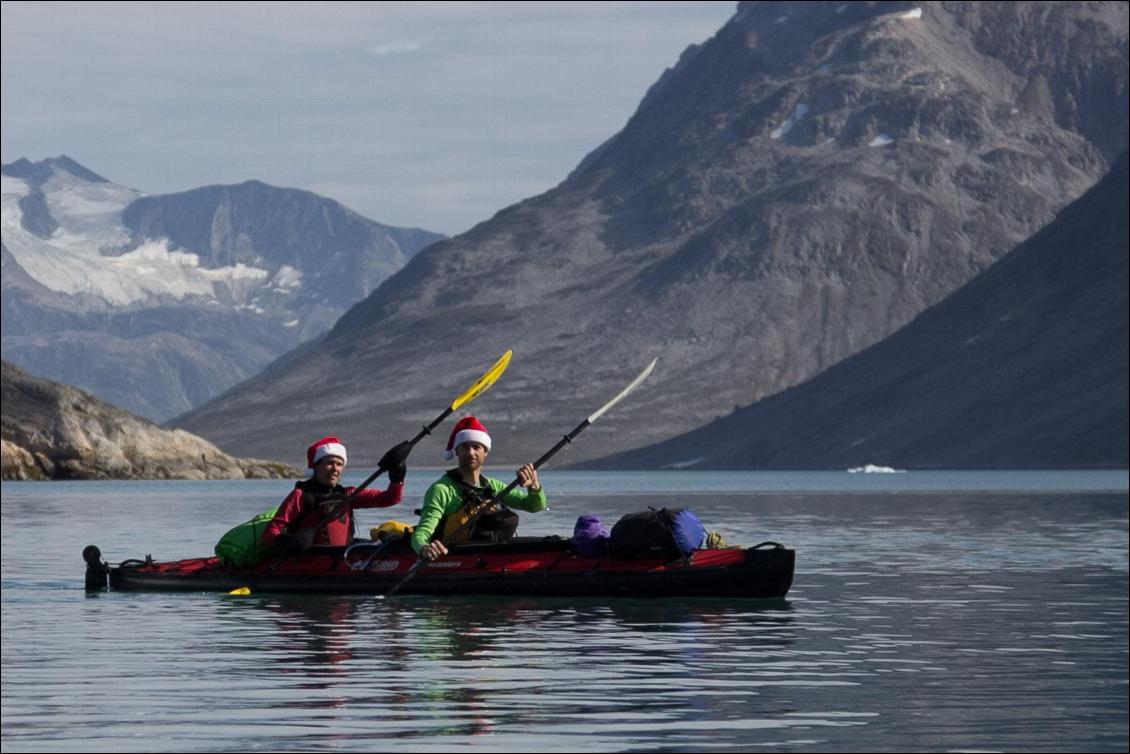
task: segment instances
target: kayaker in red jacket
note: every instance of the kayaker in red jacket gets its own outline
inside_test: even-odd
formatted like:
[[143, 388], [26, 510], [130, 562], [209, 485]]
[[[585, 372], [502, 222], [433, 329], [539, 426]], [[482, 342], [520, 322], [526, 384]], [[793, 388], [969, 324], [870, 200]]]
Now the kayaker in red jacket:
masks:
[[[385, 490], [363, 489], [346, 505], [341, 502], [350, 496], [356, 488], [340, 486], [339, 481], [347, 460], [346, 448], [338, 437], [327, 436], [312, 444], [307, 451], [307, 472], [312, 478], [296, 483], [295, 488], [285, 499], [262, 535], [263, 544], [283, 554], [294, 554], [315, 545], [343, 546], [349, 543], [353, 529], [353, 509], [388, 507], [401, 503], [406, 468], [405, 460], [411, 448], [408, 443], [402, 443], [389, 451], [381, 461], [381, 465], [388, 469], [389, 487]], [[324, 522], [336, 506], [339, 510], [338, 515]]]

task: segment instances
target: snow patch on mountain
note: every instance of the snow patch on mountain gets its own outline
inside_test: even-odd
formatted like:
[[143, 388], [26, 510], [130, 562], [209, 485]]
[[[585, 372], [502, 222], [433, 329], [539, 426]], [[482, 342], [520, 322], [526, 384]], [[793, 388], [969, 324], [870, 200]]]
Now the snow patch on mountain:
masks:
[[[145, 301], [153, 297], [169, 297], [180, 300], [192, 295], [242, 303], [254, 287], [269, 276], [269, 271], [241, 264], [213, 269], [202, 268], [197, 254], [169, 248], [168, 239], [153, 240], [116, 257], [102, 252], [119, 250], [130, 244], [131, 236], [120, 220], [122, 210], [142, 194], [112, 183], [90, 183], [59, 170], [39, 188], [58, 227], [47, 240], [23, 228], [20, 200], [35, 191], [25, 179], [2, 175], [0, 215], [4, 245], [23, 270], [34, 280], [53, 291], [69, 295], [82, 294], [99, 298], [112, 305], [122, 306]], [[291, 292], [301, 284], [300, 271], [285, 266], [275, 275], [275, 285], [282, 292]]]
[[809, 110], [809, 106], [805, 103], [799, 103], [785, 121], [776, 129], [770, 135], [772, 139], [779, 139], [786, 135]]
[[25, 180], [4, 174], [0, 176], [0, 189], [6, 198], [9, 194], [17, 195], [17, 197], [25, 195], [30, 192], [30, 188]]
[[292, 291], [300, 287], [302, 278], [301, 271], [289, 265], [282, 265], [276, 273], [274, 277], [271, 281], [271, 286], [275, 291], [284, 293]]

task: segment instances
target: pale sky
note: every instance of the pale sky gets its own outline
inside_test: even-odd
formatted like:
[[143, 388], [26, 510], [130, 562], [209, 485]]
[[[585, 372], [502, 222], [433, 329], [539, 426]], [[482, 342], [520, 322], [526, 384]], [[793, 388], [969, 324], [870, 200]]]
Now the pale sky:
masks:
[[735, 13], [737, 2], [486, 2], [293, 3], [5, 2], [1, 6], [0, 144], [3, 162], [67, 155], [110, 180], [152, 195], [250, 179], [318, 192], [382, 223], [457, 235], [505, 207], [557, 185], [587, 153], [623, 127], [649, 88], [689, 45], [706, 41]]

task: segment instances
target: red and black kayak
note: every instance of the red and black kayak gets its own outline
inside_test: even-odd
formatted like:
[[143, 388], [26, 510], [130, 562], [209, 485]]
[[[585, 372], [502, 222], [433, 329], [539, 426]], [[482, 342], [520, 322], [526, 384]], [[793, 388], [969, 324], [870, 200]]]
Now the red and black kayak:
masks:
[[795, 552], [771, 541], [745, 549], [700, 549], [671, 562], [660, 557], [628, 559], [581, 557], [566, 539], [521, 537], [505, 543], [473, 543], [451, 547], [449, 554], [418, 569], [412, 578], [404, 580], [418, 559], [403, 540], [386, 547], [376, 542], [360, 542], [348, 547], [315, 548], [306, 553], [286, 558], [272, 558], [253, 568], [225, 567], [216, 556], [159, 563], [151, 558], [124, 561], [117, 565], [105, 564], [97, 547], [89, 545], [84, 551], [87, 589], [226, 592], [250, 585], [257, 592], [360, 594], [460, 594], [625, 597], [717, 597], [780, 598], [786, 595], [793, 579]]

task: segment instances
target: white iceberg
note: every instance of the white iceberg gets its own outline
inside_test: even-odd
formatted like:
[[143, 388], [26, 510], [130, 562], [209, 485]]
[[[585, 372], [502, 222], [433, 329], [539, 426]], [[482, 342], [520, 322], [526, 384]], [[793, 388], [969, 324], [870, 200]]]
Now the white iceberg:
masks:
[[905, 470], [899, 470], [886, 466], [880, 466], [872, 464], [865, 464], [867, 465], [847, 469], [848, 473], [886, 474], [891, 474], [906, 473]]

